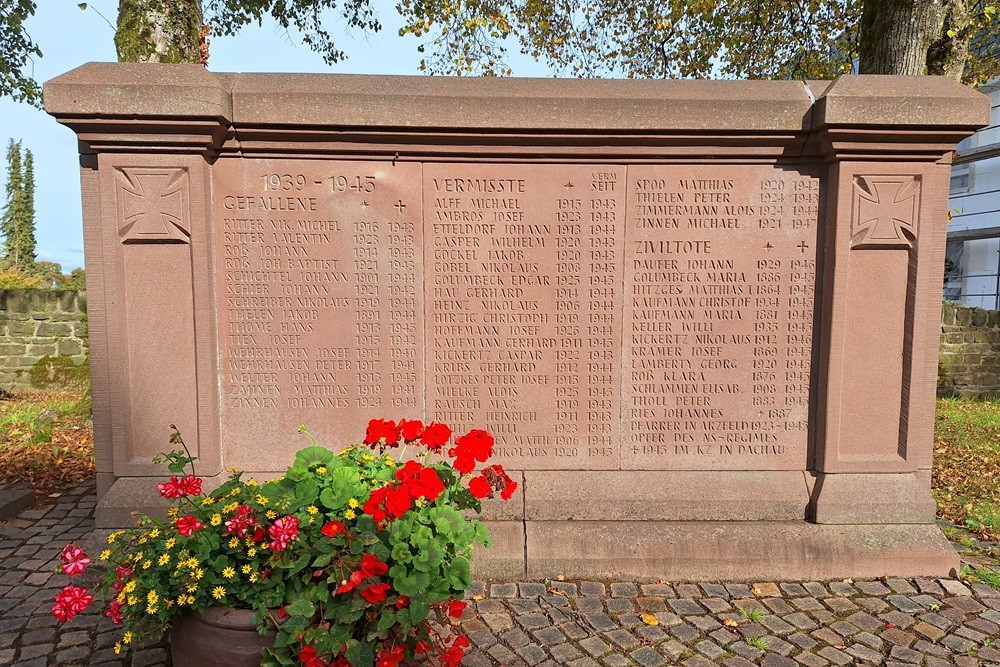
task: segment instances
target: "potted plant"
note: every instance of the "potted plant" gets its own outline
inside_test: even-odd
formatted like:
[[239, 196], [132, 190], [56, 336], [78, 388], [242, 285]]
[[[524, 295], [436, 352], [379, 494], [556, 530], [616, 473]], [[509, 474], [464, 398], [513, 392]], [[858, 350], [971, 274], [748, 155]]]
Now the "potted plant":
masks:
[[[458, 665], [469, 642], [452, 628], [451, 620], [462, 615], [474, 543], [489, 546], [489, 532], [480, 521], [468, 518], [462, 510], [480, 511], [480, 500], [498, 494], [507, 501], [517, 487], [500, 465], [487, 465], [495, 441], [487, 432], [478, 429], [453, 439], [448, 425], [404, 420], [397, 422], [372, 419], [363, 442], [335, 453], [321, 446], [302, 428], [313, 444], [298, 452], [283, 477], [259, 484], [237, 471], [211, 493], [204, 492], [192, 458], [175, 428], [170, 440], [183, 448], [157, 457], [174, 475], [157, 486], [159, 493], [173, 502], [165, 519], [141, 515], [135, 527], [112, 533], [100, 558], [108, 567], [97, 594], [107, 600], [105, 613], [124, 631], [114, 651], [126, 651], [138, 642], [156, 641], [170, 631], [174, 665], [182, 665], [193, 650], [193, 664], [206, 665], [206, 646], [215, 664], [305, 665], [309, 667], [391, 667], [433, 657], [447, 667]], [[68, 585], [57, 595], [52, 614], [65, 623], [91, 603], [94, 595], [82, 587]], [[70, 576], [84, 572], [91, 559], [73, 543], [62, 551], [62, 570]], [[233, 635], [242, 624], [259, 634], [249, 644]], [[239, 644], [241, 655], [224, 655]]]

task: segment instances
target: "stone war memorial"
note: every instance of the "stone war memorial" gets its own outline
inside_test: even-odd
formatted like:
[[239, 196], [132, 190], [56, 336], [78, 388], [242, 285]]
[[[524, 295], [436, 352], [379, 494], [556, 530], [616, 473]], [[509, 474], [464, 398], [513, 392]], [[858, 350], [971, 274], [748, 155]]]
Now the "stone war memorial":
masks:
[[132, 511], [157, 507], [147, 478], [164, 474], [150, 459], [168, 447], [169, 424], [177, 424], [207, 477], [237, 467], [262, 476], [284, 469], [305, 441], [296, 428], [303, 423], [331, 449], [358, 442], [371, 418], [415, 418], [494, 433], [500, 461], [519, 481], [518, 501], [485, 509], [495, 543], [476, 563], [478, 576], [760, 580], [949, 575], [959, 558], [935, 525], [930, 475], [951, 149], [988, 119], [987, 97], [943, 78], [844, 76], [834, 81], [646, 81], [493, 79], [212, 73], [196, 65], [93, 64], [80, 67], [45, 84], [46, 110], [77, 134], [80, 146], [101, 527], [127, 525]]

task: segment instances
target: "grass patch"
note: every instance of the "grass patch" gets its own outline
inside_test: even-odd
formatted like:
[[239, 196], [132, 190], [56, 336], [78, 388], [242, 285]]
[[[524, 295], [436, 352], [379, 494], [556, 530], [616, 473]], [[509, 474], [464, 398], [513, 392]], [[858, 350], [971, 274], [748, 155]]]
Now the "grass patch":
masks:
[[765, 615], [764, 611], [757, 607], [743, 606], [744, 607], [737, 606], [737, 609], [741, 616], [755, 623], [760, 623], [763, 619]]
[[967, 528], [982, 540], [993, 541], [1000, 540], [1000, 403], [962, 399], [940, 399], [937, 404], [933, 478], [933, 494], [938, 506], [939, 515]]
[[1000, 571], [995, 570], [988, 568], [979, 568], [968, 574], [970, 580], [986, 584], [1000, 591]]
[[93, 477], [95, 473], [92, 427], [90, 421], [89, 393], [82, 391], [71, 392], [13, 393], [0, 400], [0, 483], [23, 482], [41, 494], [59, 493], [86, 479]]
[[754, 636], [745, 639], [745, 643], [754, 648], [758, 650], [764, 651], [768, 651], [768, 646], [767, 642], [763, 638], [758, 636]]

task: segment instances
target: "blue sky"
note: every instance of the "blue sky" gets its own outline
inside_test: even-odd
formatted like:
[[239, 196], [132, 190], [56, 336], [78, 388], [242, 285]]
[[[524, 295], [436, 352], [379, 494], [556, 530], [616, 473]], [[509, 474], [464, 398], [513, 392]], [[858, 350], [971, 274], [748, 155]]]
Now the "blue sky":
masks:
[[[221, 72], [321, 72], [387, 74], [418, 74], [417, 40], [397, 37], [400, 20], [394, 9], [395, 1], [372, 0], [380, 15], [384, 31], [371, 37], [334, 29], [340, 48], [349, 55], [347, 60], [333, 67], [324, 64], [321, 57], [299, 43], [295, 34], [287, 35], [274, 24], [248, 27], [235, 38], [216, 37], [211, 42], [210, 70]], [[36, 166], [36, 222], [39, 260], [60, 262], [66, 271], [84, 264], [77, 143], [74, 134], [42, 111], [0, 98], [0, 140], [5, 148], [8, 138], [19, 139], [33, 152]], [[79, 10], [77, 0], [38, 0], [37, 13], [27, 25], [29, 33], [42, 50], [43, 56], [34, 63], [32, 74], [38, 81], [45, 81], [87, 62], [116, 60], [113, 42], [114, 31], [97, 12], [115, 22], [118, 0], [97, 0], [85, 11]], [[515, 74], [522, 76], [550, 76], [548, 69], [525, 58], [512, 60]], [[0, 175], [0, 180], [7, 178], [5, 168]]]

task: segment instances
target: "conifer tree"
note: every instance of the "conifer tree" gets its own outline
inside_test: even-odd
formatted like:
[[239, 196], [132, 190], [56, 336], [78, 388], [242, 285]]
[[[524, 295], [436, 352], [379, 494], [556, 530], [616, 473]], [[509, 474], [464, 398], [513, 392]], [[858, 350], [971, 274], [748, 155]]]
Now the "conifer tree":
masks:
[[30, 269], [34, 267], [36, 250], [35, 225], [33, 155], [27, 150], [22, 163], [22, 155], [21, 142], [11, 139], [8, 144], [7, 158], [8, 164], [8, 176], [5, 190], [6, 202], [0, 222], [0, 233], [3, 237], [3, 249], [2, 262], [4, 266]]

